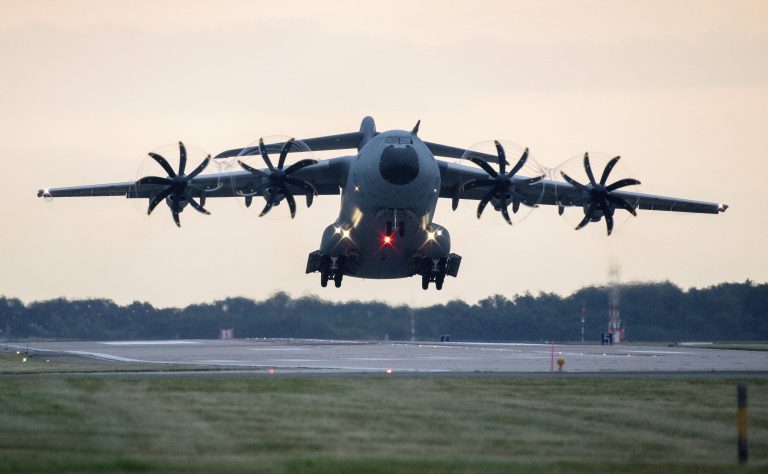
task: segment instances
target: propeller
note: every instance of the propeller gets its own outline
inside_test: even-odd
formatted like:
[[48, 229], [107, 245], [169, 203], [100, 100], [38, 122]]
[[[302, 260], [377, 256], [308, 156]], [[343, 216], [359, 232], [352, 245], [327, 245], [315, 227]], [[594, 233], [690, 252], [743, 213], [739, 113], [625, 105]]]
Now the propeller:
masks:
[[296, 216], [296, 202], [293, 194], [288, 188], [288, 184], [303, 189], [306, 194], [307, 207], [311, 207], [314, 197], [318, 194], [315, 187], [308, 181], [290, 176], [298, 170], [317, 163], [315, 159], [304, 159], [284, 168], [285, 161], [295, 142], [295, 138], [290, 138], [281, 148], [277, 166], [273, 164], [268, 154], [262, 137], [259, 141], [259, 151], [269, 170], [262, 171], [252, 167], [238, 160], [241, 167], [258, 178], [267, 178], [266, 182], [252, 190], [252, 194], [246, 197], [246, 206], [250, 206], [253, 194], [267, 190], [266, 198], [267, 202], [259, 217], [266, 215], [284, 196], [288, 204], [292, 219]]
[[565, 180], [576, 188], [582, 191], [588, 202], [585, 208], [585, 216], [575, 229], [578, 230], [586, 226], [589, 222], [598, 220], [604, 215], [608, 234], [611, 235], [614, 223], [613, 216], [616, 207], [621, 208], [636, 216], [636, 209], [626, 199], [612, 194], [612, 192], [623, 187], [642, 184], [637, 179], [628, 178], [619, 180], [609, 185], [605, 185], [611, 172], [619, 160], [620, 156], [613, 157], [605, 166], [599, 182], [596, 181], [591, 166], [588, 153], [585, 153], [583, 163], [590, 184], [582, 184], [576, 181], [561, 170], [561, 174]]
[[[161, 155], [150, 152], [149, 156], [157, 162], [167, 173], [167, 177], [149, 176], [141, 178], [135, 182], [137, 187], [144, 185], [156, 185], [165, 186], [161, 191], [155, 194], [150, 198], [147, 212], [148, 216], [162, 200], [167, 200], [173, 219], [177, 226], [181, 228], [179, 215], [187, 204], [191, 205], [194, 209], [206, 215], [211, 213], [204, 208], [205, 198], [205, 188], [197, 188], [190, 182], [207, 167], [211, 159], [209, 154], [190, 174], [184, 174], [187, 162], [187, 150], [183, 143], [179, 140], [179, 162], [178, 171], [174, 171], [166, 159]], [[197, 191], [201, 203], [196, 202], [191, 191]]]
[[467, 158], [479, 166], [487, 173], [489, 177], [471, 180], [456, 188], [453, 196], [452, 205], [453, 210], [457, 209], [462, 192], [478, 187], [490, 187], [489, 191], [481, 198], [477, 210], [477, 217], [480, 218], [485, 207], [492, 201], [495, 209], [500, 211], [507, 223], [512, 224], [507, 207], [511, 202], [513, 213], [517, 213], [524, 198], [515, 188], [519, 185], [526, 186], [541, 181], [545, 176], [539, 176], [531, 178], [514, 179], [514, 175], [523, 168], [528, 159], [529, 150], [526, 148], [519, 160], [510, 171], [506, 173], [506, 153], [500, 142], [495, 140], [494, 143], [498, 154], [499, 172], [495, 170], [483, 159], [471, 155]]

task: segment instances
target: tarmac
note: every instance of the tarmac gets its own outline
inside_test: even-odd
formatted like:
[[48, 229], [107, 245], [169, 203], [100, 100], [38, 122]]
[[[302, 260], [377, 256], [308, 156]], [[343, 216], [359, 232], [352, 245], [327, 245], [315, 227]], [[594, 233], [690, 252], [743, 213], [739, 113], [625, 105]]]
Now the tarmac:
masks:
[[714, 349], [688, 346], [631, 345], [574, 345], [509, 343], [342, 341], [285, 339], [233, 339], [218, 340], [116, 341], [7, 343], [9, 348], [28, 349], [32, 353], [54, 353], [119, 362], [165, 364], [303, 373], [542, 373], [559, 370], [556, 360], [563, 359], [563, 371], [571, 373], [713, 373], [768, 372], [768, 352], [760, 351]]

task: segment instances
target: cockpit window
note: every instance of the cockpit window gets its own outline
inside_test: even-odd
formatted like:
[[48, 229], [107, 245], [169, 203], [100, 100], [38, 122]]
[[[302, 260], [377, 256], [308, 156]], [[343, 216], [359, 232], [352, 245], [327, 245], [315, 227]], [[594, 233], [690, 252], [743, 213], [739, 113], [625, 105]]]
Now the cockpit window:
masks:
[[405, 145], [410, 145], [414, 142], [410, 136], [390, 136], [385, 138], [385, 144], [391, 144], [398, 145], [396, 144]]

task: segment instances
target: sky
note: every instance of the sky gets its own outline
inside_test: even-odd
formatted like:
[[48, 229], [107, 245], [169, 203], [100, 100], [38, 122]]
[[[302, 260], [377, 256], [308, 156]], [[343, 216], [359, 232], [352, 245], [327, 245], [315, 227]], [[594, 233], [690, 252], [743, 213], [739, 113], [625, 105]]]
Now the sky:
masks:
[[[610, 264], [620, 266], [622, 281], [671, 281], [684, 288], [709, 286], [725, 281], [768, 281], [767, 218], [761, 195], [768, 168], [768, 3], [762, 1], [367, 1], [75, 1], [0, 1], [0, 161], [3, 179], [0, 189], [0, 294], [29, 301], [53, 298], [108, 298], [122, 304], [138, 300], [161, 306], [182, 306], [234, 296], [262, 299], [278, 291], [342, 301], [376, 299], [395, 304], [428, 305], [458, 298], [473, 302], [493, 294], [553, 292], [566, 295], [583, 286], [605, 284]], [[420, 118], [422, 139], [466, 148], [497, 138], [529, 147], [534, 160], [551, 171], [587, 152], [609, 157], [620, 153], [624, 172], [643, 181], [637, 191], [730, 204], [730, 210], [718, 216], [641, 212], [607, 237], [602, 223], [574, 232], [579, 213], [560, 218], [554, 208], [540, 208], [510, 228], [490, 209], [477, 221], [473, 202], [465, 202], [453, 213], [449, 201], [440, 203], [434, 220], [450, 230], [453, 251], [464, 257], [458, 279], [447, 278], [443, 291], [423, 291], [417, 278], [398, 280], [346, 279], [342, 288], [320, 288], [318, 274], [305, 275], [306, 255], [319, 247], [322, 230], [338, 216], [339, 196], [318, 197], [311, 210], [302, 205], [294, 221], [281, 206], [261, 220], [258, 205], [247, 210], [237, 199], [208, 201], [212, 216], [182, 213], [183, 229], [177, 230], [164, 206], [147, 218], [146, 202], [115, 198], [61, 198], [49, 203], [35, 197], [38, 188], [135, 180], [147, 166], [146, 153], [179, 140], [212, 154], [274, 135], [305, 137], [356, 131], [363, 116], [374, 116], [379, 130], [410, 129]]]

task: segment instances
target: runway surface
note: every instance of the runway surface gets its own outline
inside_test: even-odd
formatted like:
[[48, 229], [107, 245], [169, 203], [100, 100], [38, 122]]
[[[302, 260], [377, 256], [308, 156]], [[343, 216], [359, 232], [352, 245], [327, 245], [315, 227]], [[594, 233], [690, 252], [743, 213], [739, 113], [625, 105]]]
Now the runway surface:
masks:
[[[474, 372], [521, 373], [550, 372], [553, 359], [552, 345], [547, 344], [493, 343], [469, 343], [367, 342], [279, 339], [238, 339], [231, 340], [110, 341], [106, 342], [35, 342], [29, 344], [29, 350], [35, 352], [55, 352], [121, 362], [194, 365], [232, 368], [273, 370], [289, 372], [421, 372], [428, 373], [443, 372], [470, 373]], [[565, 359], [564, 371], [571, 372], [751, 372], [768, 371], [768, 352], [757, 351], [712, 349], [678, 346], [673, 347], [625, 345], [604, 346], [596, 345], [554, 345], [554, 359]], [[25, 349], [26, 344], [8, 345]]]

